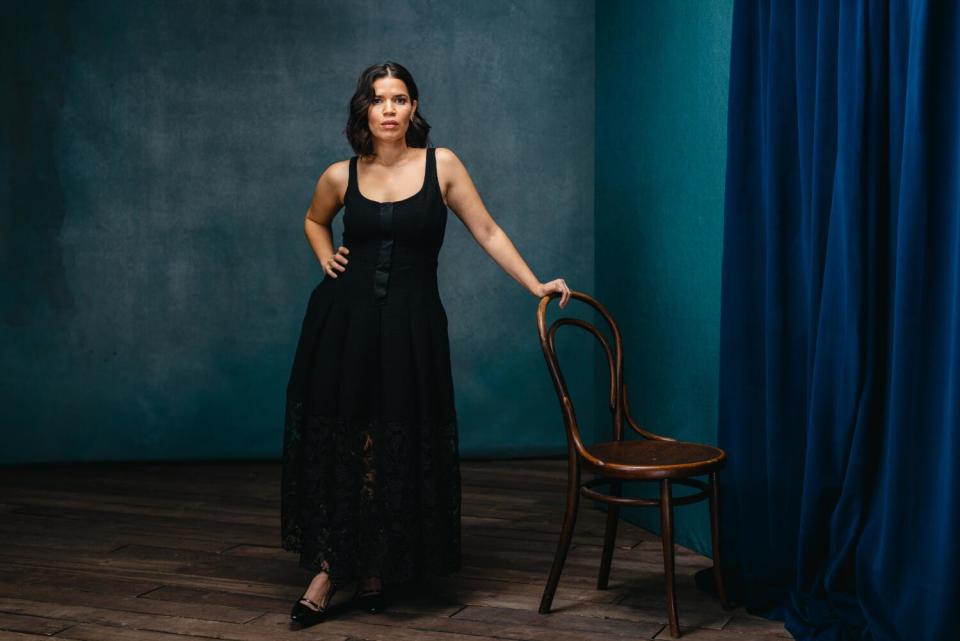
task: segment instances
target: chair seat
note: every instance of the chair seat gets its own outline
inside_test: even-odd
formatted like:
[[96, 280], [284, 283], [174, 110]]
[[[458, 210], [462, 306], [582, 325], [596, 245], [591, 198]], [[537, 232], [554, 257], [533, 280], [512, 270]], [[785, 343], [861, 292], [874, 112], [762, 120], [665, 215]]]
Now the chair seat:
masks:
[[585, 459], [584, 461], [590, 469], [604, 475], [620, 478], [646, 479], [682, 478], [704, 474], [720, 469], [725, 462], [726, 454], [722, 449], [702, 444], [689, 442], [649, 440], [645, 439], [603, 442], [587, 446], [588, 452], [601, 461], [603, 465], [596, 465]]

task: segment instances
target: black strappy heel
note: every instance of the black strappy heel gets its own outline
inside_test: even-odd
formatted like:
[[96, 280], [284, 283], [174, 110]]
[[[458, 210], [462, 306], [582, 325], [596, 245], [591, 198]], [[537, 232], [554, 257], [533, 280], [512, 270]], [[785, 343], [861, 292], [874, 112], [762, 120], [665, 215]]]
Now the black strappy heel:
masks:
[[[306, 591], [293, 606], [290, 616], [291, 622], [301, 629], [320, 623], [326, 620], [330, 609], [330, 605], [337, 588], [331, 583], [326, 598], [326, 604], [322, 606], [312, 600], [305, 597]], [[315, 609], [302, 602], [304, 601], [316, 607]]]

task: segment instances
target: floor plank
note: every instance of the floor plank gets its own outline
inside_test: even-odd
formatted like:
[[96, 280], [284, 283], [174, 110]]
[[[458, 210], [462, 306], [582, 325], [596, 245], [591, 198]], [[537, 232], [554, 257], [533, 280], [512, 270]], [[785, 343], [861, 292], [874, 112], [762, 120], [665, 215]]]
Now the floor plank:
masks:
[[[311, 577], [296, 565], [296, 556], [279, 548], [279, 465], [267, 463], [126, 464], [17, 467], [0, 471], [0, 641], [51, 638], [85, 641], [184, 641], [214, 638], [239, 641], [290, 638], [323, 641], [485, 641], [489, 640], [546, 641], [668, 639], [660, 543], [657, 536], [621, 521], [608, 590], [595, 589], [606, 515], [589, 501], [581, 501], [575, 534], [550, 615], [540, 615], [537, 610], [556, 546], [565, 503], [566, 461], [553, 459], [462, 461], [463, 570], [447, 577], [438, 577], [394, 597], [388, 611], [376, 616], [349, 609], [350, 589], [335, 595], [336, 616], [322, 625], [299, 631], [288, 630], [289, 608]], [[782, 624], [727, 610], [694, 586], [694, 572], [712, 565], [709, 559], [677, 546], [677, 590], [684, 638], [723, 641], [789, 639]]]

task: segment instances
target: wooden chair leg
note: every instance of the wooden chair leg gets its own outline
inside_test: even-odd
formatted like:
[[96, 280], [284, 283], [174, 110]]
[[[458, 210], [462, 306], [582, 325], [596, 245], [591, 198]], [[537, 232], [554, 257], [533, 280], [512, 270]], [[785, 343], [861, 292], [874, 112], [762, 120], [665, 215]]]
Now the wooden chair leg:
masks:
[[[610, 570], [617, 532], [619, 516], [620, 506], [612, 504], [608, 504], [605, 530], [604, 543], [597, 585], [597, 589], [602, 590], [607, 589]], [[611, 485], [611, 495], [616, 496], [621, 496], [621, 482], [613, 482]]]
[[664, 567], [666, 583], [666, 599], [669, 627], [671, 637], [676, 638], [680, 636], [678, 614], [675, 590], [673, 523], [673, 509], [671, 491], [671, 481], [663, 478], [660, 485], [661, 536], [663, 547]]
[[549, 577], [543, 593], [539, 609], [540, 615], [549, 613], [552, 602], [569, 548], [577, 516], [580, 491], [580, 466], [575, 453], [571, 453], [568, 471], [567, 504], [564, 520]]
[[722, 573], [719, 527], [719, 490], [717, 472], [709, 474], [710, 484], [709, 502], [711, 521], [711, 532], [713, 555], [713, 570], [715, 583], [717, 591], [721, 604], [724, 609], [730, 609], [730, 604], [727, 598]]

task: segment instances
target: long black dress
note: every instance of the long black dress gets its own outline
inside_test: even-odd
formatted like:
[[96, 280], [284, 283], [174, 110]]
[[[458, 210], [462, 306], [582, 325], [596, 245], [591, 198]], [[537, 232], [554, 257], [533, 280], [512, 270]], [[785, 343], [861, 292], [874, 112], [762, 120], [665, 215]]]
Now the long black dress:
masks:
[[338, 587], [356, 578], [379, 576], [386, 585], [460, 569], [460, 479], [457, 424], [446, 315], [437, 287], [438, 254], [443, 242], [447, 216], [436, 173], [435, 148], [427, 148], [424, 185], [417, 194], [399, 201], [382, 203], [368, 199], [358, 189], [356, 156], [351, 158], [345, 202], [343, 243], [350, 251], [346, 268], [337, 278], [325, 277], [311, 292], [287, 388], [282, 469], [281, 537], [283, 549], [299, 552], [299, 566], [316, 572], [326, 569]]

